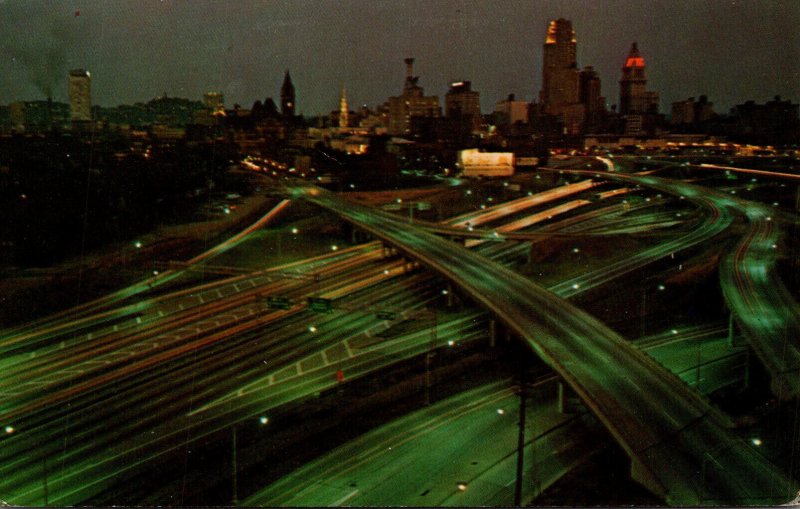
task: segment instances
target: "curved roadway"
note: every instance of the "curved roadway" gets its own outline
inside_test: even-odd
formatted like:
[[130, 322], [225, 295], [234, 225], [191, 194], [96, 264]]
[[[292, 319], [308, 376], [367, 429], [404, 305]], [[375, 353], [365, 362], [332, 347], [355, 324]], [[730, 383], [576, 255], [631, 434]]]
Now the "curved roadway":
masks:
[[319, 188], [306, 186], [290, 188], [291, 193], [332, 211], [374, 235], [396, 246], [400, 251], [446, 277], [499, 318], [562, 376], [631, 457], [633, 477], [672, 504], [722, 503], [727, 504], [779, 503], [791, 499], [793, 483], [756, 451], [725, 429], [728, 423], [699, 396], [678, 379], [596, 319], [510, 270], [450, 242], [418, 230], [405, 223], [365, 207], [353, 204]]

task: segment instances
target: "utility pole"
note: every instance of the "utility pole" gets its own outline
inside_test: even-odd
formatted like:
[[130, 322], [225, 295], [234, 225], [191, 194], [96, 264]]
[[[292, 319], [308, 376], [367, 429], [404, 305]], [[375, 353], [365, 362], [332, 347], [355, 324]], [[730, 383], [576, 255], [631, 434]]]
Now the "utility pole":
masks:
[[44, 505], [47, 506], [49, 505], [48, 480], [47, 459], [44, 457], [42, 458], [43, 472], [44, 473], [43, 480], [43, 485]]
[[515, 506], [520, 508], [522, 501], [522, 488], [523, 478], [524, 456], [525, 433], [526, 417], [526, 402], [525, 381], [523, 376], [520, 379], [519, 398], [519, 429], [518, 436], [517, 459], [516, 484], [515, 489]]
[[237, 452], [237, 437], [236, 428], [235, 424], [232, 428], [232, 498], [232, 504], [237, 506], [238, 502], [238, 475]]
[[431, 362], [435, 352], [437, 337], [437, 319], [436, 310], [433, 308], [432, 313], [433, 325], [431, 329], [431, 337], [428, 351], [425, 358], [425, 402], [426, 406], [430, 405], [431, 379]]

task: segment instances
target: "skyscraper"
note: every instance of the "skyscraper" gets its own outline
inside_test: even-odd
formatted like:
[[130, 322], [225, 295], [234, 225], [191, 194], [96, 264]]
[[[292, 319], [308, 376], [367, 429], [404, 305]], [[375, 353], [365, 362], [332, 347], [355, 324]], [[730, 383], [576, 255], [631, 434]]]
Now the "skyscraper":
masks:
[[658, 92], [646, 91], [646, 86], [645, 61], [638, 50], [637, 43], [634, 42], [630, 50], [622, 70], [622, 77], [620, 81], [620, 95], [619, 114], [624, 115], [658, 113]]
[[295, 99], [295, 89], [290, 76], [289, 71], [287, 68], [281, 90], [281, 114], [287, 118], [294, 118], [296, 106]]
[[605, 112], [605, 98], [601, 96], [601, 82], [597, 73], [592, 66], [587, 66], [580, 72], [579, 101], [584, 106], [585, 116], [584, 132], [592, 131], [600, 127], [601, 121]]
[[68, 80], [68, 92], [70, 103], [70, 117], [73, 122], [88, 122], [92, 120], [91, 107], [90, 80], [90, 73], [83, 69], [78, 69], [69, 71]]
[[576, 36], [571, 21], [561, 18], [550, 22], [543, 48], [543, 71], [542, 88], [540, 92], [540, 102], [544, 114], [559, 115], [564, 113], [565, 107], [579, 102], [579, 74], [576, 61]]

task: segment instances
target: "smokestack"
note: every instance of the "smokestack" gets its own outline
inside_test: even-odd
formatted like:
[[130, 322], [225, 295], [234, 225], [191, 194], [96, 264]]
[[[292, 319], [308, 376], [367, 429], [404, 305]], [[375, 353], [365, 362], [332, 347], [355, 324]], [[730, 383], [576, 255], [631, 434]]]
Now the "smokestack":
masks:
[[407, 73], [407, 80], [411, 80], [413, 77], [413, 66], [414, 58], [406, 58], [404, 61], [406, 65]]

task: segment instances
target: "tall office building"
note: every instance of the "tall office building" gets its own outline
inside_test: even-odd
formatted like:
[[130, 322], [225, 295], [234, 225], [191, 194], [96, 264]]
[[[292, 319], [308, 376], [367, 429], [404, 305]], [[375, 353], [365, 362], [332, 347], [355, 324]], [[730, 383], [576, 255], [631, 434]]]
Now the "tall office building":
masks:
[[413, 58], [405, 58], [407, 75], [401, 96], [393, 96], [388, 99], [388, 132], [393, 135], [411, 134], [412, 128], [412, 118], [440, 118], [440, 110], [437, 96], [424, 96], [423, 88], [418, 85], [418, 77], [413, 76]]
[[605, 98], [601, 96], [601, 82], [597, 73], [592, 66], [587, 66], [580, 72], [579, 87], [579, 102], [584, 106], [585, 116], [584, 132], [593, 131], [599, 127], [605, 113]]
[[658, 93], [646, 90], [647, 81], [645, 71], [646, 67], [644, 59], [641, 55], [635, 42], [634, 42], [629, 53], [622, 70], [622, 78], [620, 82], [620, 93], [619, 114], [626, 115], [654, 113], [658, 113]]
[[576, 36], [571, 21], [561, 18], [550, 22], [543, 48], [543, 69], [542, 88], [540, 92], [540, 103], [545, 114], [554, 115], [562, 115], [566, 107], [579, 102], [579, 74], [576, 61]]
[[469, 124], [470, 131], [475, 132], [480, 130], [481, 123], [480, 96], [479, 92], [471, 90], [471, 81], [459, 81], [451, 84], [450, 88], [445, 97], [445, 117], [461, 122], [465, 122]]
[[281, 114], [285, 117], [290, 118], [294, 117], [296, 108], [295, 97], [295, 89], [290, 76], [289, 71], [287, 68], [285, 75], [280, 94], [281, 100]]
[[78, 69], [69, 71], [68, 80], [68, 92], [70, 103], [70, 117], [73, 122], [89, 122], [92, 120], [91, 105], [90, 82], [90, 73], [83, 69]]

